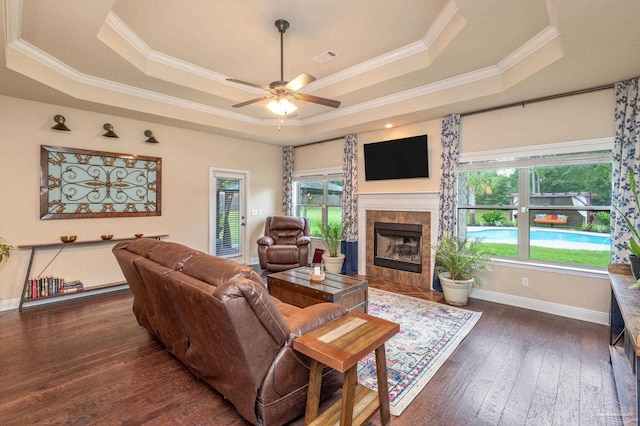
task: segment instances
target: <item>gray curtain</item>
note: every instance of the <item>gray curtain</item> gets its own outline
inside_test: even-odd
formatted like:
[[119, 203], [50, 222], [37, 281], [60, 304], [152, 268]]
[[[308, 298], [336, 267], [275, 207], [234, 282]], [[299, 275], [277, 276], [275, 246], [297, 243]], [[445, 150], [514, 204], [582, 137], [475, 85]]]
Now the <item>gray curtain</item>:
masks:
[[[459, 146], [460, 114], [453, 114], [443, 118], [441, 134], [441, 143], [442, 147], [441, 156], [441, 169], [439, 203], [439, 225], [437, 242], [441, 241], [442, 237], [446, 235], [451, 235], [455, 234], [456, 222], [457, 171], [459, 159]], [[441, 292], [442, 288], [439, 280], [434, 270], [432, 288]]]
[[343, 167], [343, 190], [342, 213], [342, 221], [343, 233], [341, 245], [341, 253], [345, 254], [345, 260], [343, 266], [343, 273], [354, 274], [358, 273], [358, 221], [357, 188], [357, 136], [353, 134], [345, 136], [344, 146]]
[[283, 147], [283, 183], [282, 206], [282, 213], [286, 216], [294, 216], [293, 195], [293, 184], [294, 162], [294, 147]]
[[[613, 187], [611, 204], [619, 208], [622, 214], [630, 219], [637, 227], [640, 223], [640, 212], [636, 211], [634, 199], [631, 191], [628, 177], [629, 169], [633, 170], [635, 176], [640, 175], [640, 112], [639, 77], [615, 84], [615, 111], [614, 115], [616, 127], [613, 155], [612, 173]], [[611, 228], [612, 244], [611, 261], [615, 263], [628, 263], [627, 257], [629, 253], [622, 245], [629, 240], [630, 233], [621, 214], [614, 207], [611, 211]]]

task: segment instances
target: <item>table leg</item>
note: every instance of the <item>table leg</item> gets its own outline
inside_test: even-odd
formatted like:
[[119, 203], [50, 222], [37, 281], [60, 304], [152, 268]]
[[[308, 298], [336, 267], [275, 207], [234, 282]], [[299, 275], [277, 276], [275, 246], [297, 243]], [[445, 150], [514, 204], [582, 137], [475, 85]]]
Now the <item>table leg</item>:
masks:
[[355, 389], [357, 385], [357, 364], [347, 370], [344, 374], [343, 388], [341, 410], [340, 426], [351, 426], [353, 421], [353, 416], [355, 397]]
[[390, 418], [389, 397], [387, 375], [385, 345], [383, 344], [375, 350], [376, 358], [376, 367], [378, 391], [381, 423], [385, 425], [389, 422]]
[[318, 417], [321, 388], [323, 364], [313, 359], [312, 358], [309, 380], [306, 409], [305, 414], [305, 425], [309, 424]]

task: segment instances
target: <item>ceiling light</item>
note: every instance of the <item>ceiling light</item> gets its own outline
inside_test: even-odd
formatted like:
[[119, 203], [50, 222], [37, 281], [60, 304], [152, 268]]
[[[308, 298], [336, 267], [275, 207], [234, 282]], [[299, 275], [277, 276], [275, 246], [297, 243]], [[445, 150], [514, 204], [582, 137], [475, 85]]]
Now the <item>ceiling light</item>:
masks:
[[290, 114], [297, 110], [297, 107], [286, 98], [280, 98], [272, 101], [267, 105], [270, 111], [280, 116], [285, 116]]
[[387, 123], [386, 125], [385, 123], [385, 128], [389, 129], [392, 128], [393, 128], [393, 123]]

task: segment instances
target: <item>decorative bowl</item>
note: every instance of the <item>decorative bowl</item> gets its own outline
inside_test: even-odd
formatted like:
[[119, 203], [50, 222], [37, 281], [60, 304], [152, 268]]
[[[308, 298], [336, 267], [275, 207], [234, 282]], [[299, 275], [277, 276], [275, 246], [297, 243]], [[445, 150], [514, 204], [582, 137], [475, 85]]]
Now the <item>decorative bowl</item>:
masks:
[[138, 234], [134, 234], [136, 238], [140, 238], [144, 235], [141, 233], [136, 233]]
[[105, 234], [101, 235], [102, 240], [109, 240], [113, 238], [113, 234]]
[[76, 235], [70, 235], [66, 236], [60, 236], [60, 240], [64, 243], [71, 243], [75, 241], [77, 237]]

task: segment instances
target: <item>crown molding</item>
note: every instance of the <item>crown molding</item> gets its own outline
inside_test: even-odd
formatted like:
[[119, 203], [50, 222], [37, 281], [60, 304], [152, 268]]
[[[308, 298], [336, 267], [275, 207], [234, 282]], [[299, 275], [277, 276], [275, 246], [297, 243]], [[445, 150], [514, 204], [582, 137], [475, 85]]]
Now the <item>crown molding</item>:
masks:
[[496, 65], [501, 72], [504, 72], [513, 67], [523, 60], [555, 40], [561, 36], [560, 30], [553, 26], [547, 26], [547, 27], [520, 46]]
[[154, 102], [158, 102], [185, 109], [201, 112], [258, 126], [264, 125], [266, 120], [260, 119], [210, 106], [144, 89], [84, 74], [78, 71], [27, 42], [20, 39], [8, 44], [10, 48], [47, 67], [56, 73], [76, 83], [109, 91], [139, 98]]
[[[561, 35], [557, 28], [549, 26], [514, 51], [495, 65], [411, 89], [382, 97], [355, 105], [342, 108], [319, 115], [303, 119], [305, 125], [312, 124], [353, 114], [435, 93], [456, 88], [485, 80], [501, 77], [520, 62], [536, 53]], [[495, 92], [505, 89], [501, 80], [501, 85]]]
[[[109, 12], [104, 23], [126, 42], [145, 62], [152, 62], [212, 81], [229, 86], [233, 85], [226, 81], [227, 76], [208, 69], [152, 49], [113, 12]], [[248, 88], [244, 90], [254, 93], [263, 93], [256, 89]], [[140, 71], [147, 73], [144, 69]]]
[[[317, 80], [306, 86], [309, 90], [313, 91], [336, 84], [340, 82], [374, 70], [403, 59], [429, 50], [452, 22], [455, 17], [460, 11], [453, 1], [449, 1], [445, 6], [425, 35], [421, 40], [414, 42], [395, 50], [366, 61], [324, 78]], [[428, 66], [436, 58], [430, 56], [428, 60]]]
[[[497, 79], [499, 84], [490, 93], [496, 93], [504, 89], [503, 82], [499, 78], [510, 69], [561, 36], [556, 26], [549, 26], [514, 51], [495, 65], [368, 101], [319, 114], [303, 119], [286, 119], [282, 122], [277, 118], [261, 119], [222, 109], [80, 73], [80, 72], [21, 39], [21, 27], [23, 0], [7, 0], [5, 4], [5, 21], [7, 46], [74, 82], [122, 94], [178, 107], [257, 126], [301, 127], [379, 108], [486, 80]], [[460, 11], [453, 1], [449, 1], [423, 39], [310, 84], [309, 88], [320, 88], [425, 51], [436, 42]], [[105, 23], [147, 61], [151, 61], [222, 84], [254, 93], [263, 93], [258, 89], [254, 89], [227, 82], [225, 76], [159, 52], [154, 51], [114, 14], [109, 11]], [[483, 95], [490, 94], [485, 91]]]
[[[332, 75], [315, 81], [307, 86], [308, 90], [312, 92], [384, 66], [389, 64], [428, 50], [438, 39], [459, 12], [459, 8], [450, 0], [445, 6], [425, 35], [422, 39]], [[247, 86], [241, 86], [226, 81], [226, 76], [168, 55], [153, 50], [113, 12], [109, 12], [104, 23], [123, 39], [141, 57], [148, 61], [152, 61], [162, 65], [218, 82], [254, 94], [263, 92], [258, 89]], [[434, 60], [430, 57], [429, 62]]]
[[5, 19], [6, 43], [8, 44], [20, 38], [22, 29], [22, 20], [23, 0], [5, 0]]
[[433, 45], [450, 24], [460, 11], [457, 5], [453, 1], [449, 1], [445, 6], [441, 12], [436, 18], [423, 38], [423, 42], [427, 48]]

